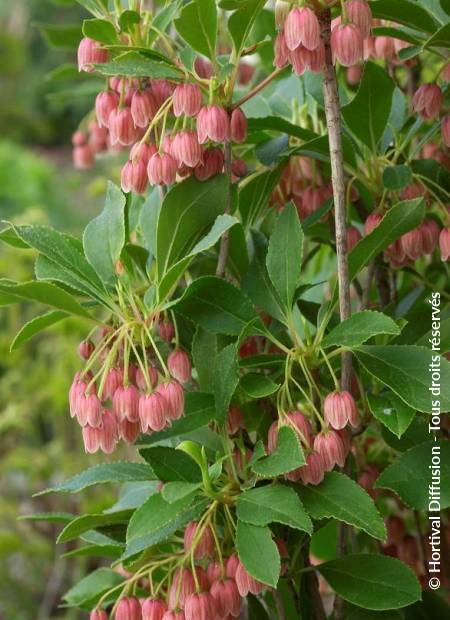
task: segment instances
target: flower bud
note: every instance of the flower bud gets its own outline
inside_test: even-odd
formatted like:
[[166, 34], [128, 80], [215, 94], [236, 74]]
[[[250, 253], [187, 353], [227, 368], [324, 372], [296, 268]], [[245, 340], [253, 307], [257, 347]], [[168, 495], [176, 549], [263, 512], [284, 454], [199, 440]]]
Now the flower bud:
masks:
[[137, 142], [131, 147], [129, 159], [134, 162], [143, 162], [146, 168], [150, 159], [157, 151], [155, 144], [144, 142]]
[[432, 254], [436, 248], [439, 242], [439, 237], [440, 231], [439, 227], [436, 222], [432, 219], [425, 219], [420, 228], [422, 240], [422, 244], [423, 250], [425, 254]]
[[183, 83], [176, 86], [173, 93], [173, 112], [175, 117], [179, 117], [183, 114], [189, 117], [193, 117], [197, 115], [201, 109], [203, 96], [199, 87], [197, 84]]
[[115, 368], [111, 368], [108, 372], [106, 378], [103, 388], [103, 392], [101, 396], [104, 399], [108, 399], [112, 400], [115, 392], [120, 385], [122, 384], [123, 380], [123, 373], [119, 370]]
[[108, 120], [111, 139], [113, 144], [118, 143], [125, 146], [133, 143], [137, 139], [137, 134], [130, 108], [126, 107], [113, 109]]
[[102, 414], [101, 403], [97, 395], [92, 391], [89, 393], [84, 393], [79, 396], [78, 403], [77, 419], [82, 426], [87, 424], [92, 427], [96, 428], [101, 425]]
[[168, 356], [167, 363], [168, 368], [170, 373], [175, 379], [181, 383], [186, 383], [191, 380], [191, 376], [192, 368], [190, 359], [188, 355], [185, 351], [179, 349], [174, 351]]
[[401, 242], [403, 250], [406, 256], [413, 261], [415, 261], [423, 255], [422, 237], [421, 232], [419, 228], [416, 228], [401, 236]]
[[216, 147], [205, 150], [203, 153], [203, 163], [195, 167], [194, 174], [198, 180], [203, 181], [208, 179], [213, 176], [222, 172], [224, 164], [224, 158], [223, 151], [219, 148]]
[[381, 214], [375, 213], [371, 213], [367, 218], [364, 225], [364, 232], [366, 236], [368, 235], [379, 225], [383, 218]]
[[300, 76], [304, 74], [307, 69], [307, 50], [302, 46], [300, 46], [294, 50], [289, 52], [289, 59], [293, 69], [295, 75]]
[[160, 108], [165, 101], [172, 95], [173, 89], [171, 84], [167, 80], [163, 79], [155, 79], [151, 81], [151, 91], [157, 103], [157, 107]]
[[195, 71], [200, 78], [205, 79], [210, 79], [213, 74], [213, 68], [211, 63], [206, 59], [202, 57], [196, 57], [194, 63], [194, 67]]
[[285, 35], [283, 31], [279, 31], [276, 36], [274, 46], [274, 60], [273, 65], [277, 68], [282, 68], [288, 64], [289, 60], [289, 50], [286, 44]]
[[362, 77], [363, 71], [362, 66], [358, 65], [356, 65], [347, 68], [346, 74], [347, 82], [350, 86], [357, 86], [360, 82]]
[[147, 166], [144, 161], [133, 162], [131, 159], [127, 161], [122, 169], [121, 176], [121, 188], [124, 193], [132, 192], [139, 194], [144, 194], [148, 183]]
[[231, 140], [236, 143], [240, 144], [244, 143], [247, 137], [247, 119], [243, 111], [239, 108], [235, 108], [231, 114], [230, 127], [230, 132]]
[[438, 85], [430, 83], [421, 85], [413, 96], [412, 105], [413, 111], [420, 114], [424, 120], [430, 120], [438, 116], [440, 112], [442, 100], [442, 92]]
[[321, 457], [326, 471], [331, 471], [336, 464], [343, 468], [346, 458], [346, 450], [339, 434], [333, 430], [325, 430], [314, 437], [314, 449]]
[[441, 260], [445, 262], [450, 260], [450, 228], [442, 229], [439, 238], [439, 243], [441, 255]]
[[353, 396], [347, 391], [340, 392], [336, 391], [327, 396], [324, 402], [324, 411], [325, 419], [333, 429], [338, 430], [342, 429], [350, 422], [351, 425], [355, 427], [358, 425], [359, 417], [358, 411]]
[[108, 616], [105, 610], [101, 609], [95, 609], [90, 612], [89, 620], [108, 620]]
[[112, 111], [118, 108], [119, 102], [119, 96], [113, 91], [103, 91], [98, 94], [96, 98], [95, 105], [96, 116], [98, 122], [101, 127], [109, 127], [109, 118]]
[[441, 123], [441, 127], [442, 139], [445, 145], [445, 146], [450, 148], [450, 115], [446, 115], [442, 120]]
[[402, 190], [401, 195], [402, 200], [411, 200], [422, 197], [425, 193], [425, 189], [423, 185], [419, 182], [415, 182], [408, 185]]
[[216, 605], [212, 596], [208, 591], [203, 593], [193, 593], [187, 597], [184, 610], [186, 620], [214, 620], [217, 616]]
[[140, 418], [142, 432], [155, 431], [161, 431], [166, 427], [168, 420], [168, 406], [166, 400], [159, 392], [156, 391], [150, 394], [141, 395], [139, 401], [139, 420]]
[[165, 383], [161, 383], [158, 387], [156, 391], [163, 396], [167, 404], [167, 415], [172, 420], [176, 420], [182, 417], [184, 410], [184, 391], [181, 385], [175, 381], [170, 381]]
[[100, 438], [100, 429], [91, 427], [85, 424], [82, 429], [82, 435], [85, 451], [86, 453], [91, 454], [95, 453], [99, 450], [101, 445]]
[[258, 581], [251, 576], [244, 567], [240, 561], [236, 570], [235, 579], [238, 590], [241, 597], [246, 597], [250, 593], [257, 597], [266, 587], [266, 585]]
[[99, 428], [99, 437], [100, 447], [103, 452], [110, 455], [115, 449], [118, 439], [118, 429], [116, 420], [114, 414], [109, 410], [105, 410], [103, 413], [101, 426]]
[[322, 456], [317, 452], [312, 452], [307, 456], [306, 461], [306, 465], [302, 466], [299, 470], [303, 483], [306, 484], [318, 485], [323, 480], [325, 471], [325, 465]]
[[131, 444], [135, 442], [141, 431], [140, 422], [130, 422], [126, 419], [125, 419], [118, 423], [118, 436], [126, 442]]
[[95, 348], [91, 340], [87, 340], [85, 341], [81, 341], [79, 345], [78, 350], [80, 357], [85, 360], [88, 360], [92, 354]]
[[108, 51], [102, 48], [100, 44], [92, 39], [85, 37], [81, 39], [78, 48], [78, 71], [92, 72], [96, 69], [91, 65], [106, 63], [108, 60]]
[[223, 107], [216, 105], [211, 105], [201, 108], [197, 118], [197, 130], [199, 143], [202, 144], [208, 141], [209, 139], [215, 142], [223, 142], [229, 139], [230, 129], [230, 124], [228, 114]]
[[125, 419], [131, 422], [137, 422], [139, 419], [139, 393], [137, 389], [134, 385], [130, 384], [127, 386], [119, 386], [114, 393], [112, 401], [113, 401], [113, 410], [119, 422]]
[[395, 57], [396, 51], [395, 41], [392, 37], [386, 36], [378, 36], [373, 39], [373, 57], [381, 60], [385, 60], [390, 61]]
[[214, 600], [217, 614], [219, 618], [225, 618], [229, 615], [234, 617], [238, 617], [240, 613], [242, 604], [242, 599], [239, 593], [235, 580], [231, 579], [226, 579], [224, 580], [217, 580], [212, 583], [210, 593]]
[[365, 0], [351, 0], [345, 4], [348, 20], [358, 28], [365, 39], [370, 36], [372, 24], [372, 15], [371, 10], [368, 4]]
[[73, 164], [75, 169], [80, 170], [88, 169], [92, 167], [95, 161], [94, 157], [94, 153], [90, 145], [84, 145], [82, 146], [77, 146], [73, 149], [72, 154]]
[[238, 556], [234, 554], [229, 557], [226, 560], [225, 564], [226, 576], [231, 579], [235, 579], [238, 566], [240, 564]]
[[80, 379], [80, 374], [81, 373], [77, 372], [74, 378], [69, 391], [69, 410], [71, 418], [78, 416], [79, 408], [79, 399], [84, 393], [87, 387], [87, 383]]
[[144, 376], [144, 373], [140, 367], [136, 370], [135, 382], [138, 388], [142, 391], [148, 390], [149, 385], [154, 388], [158, 383], [158, 373], [155, 367], [149, 366], [148, 369], [148, 374]]
[[307, 7], [297, 8], [292, 9], [286, 19], [284, 28], [287, 46], [289, 50], [293, 51], [302, 45], [309, 50], [313, 50], [317, 48], [320, 42], [320, 26], [317, 17], [313, 11]]
[[132, 96], [130, 108], [131, 113], [134, 123], [137, 127], [146, 128], [155, 115], [158, 110], [158, 105], [156, 99], [150, 90], [148, 89], [143, 91], [136, 90]]
[[208, 564], [206, 571], [207, 577], [210, 584], [212, 584], [216, 581], [222, 579], [222, 568], [220, 562], [213, 561]]
[[71, 139], [73, 147], [82, 146], [83, 146], [87, 144], [87, 138], [86, 134], [82, 131], [78, 130], [72, 134], [72, 139]]
[[171, 154], [176, 160], [179, 166], [184, 165], [193, 168], [201, 162], [202, 158], [202, 147], [200, 146], [196, 132], [190, 131], [181, 131], [176, 134], [171, 143]]
[[186, 620], [185, 615], [183, 610], [177, 611], [172, 611], [168, 610], [164, 615], [162, 620]]
[[148, 164], [147, 171], [150, 183], [153, 185], [170, 185], [174, 183], [176, 179], [177, 167], [177, 162], [171, 155], [164, 153], [163, 154], [155, 153], [151, 158]]
[[364, 52], [363, 37], [359, 28], [352, 24], [340, 24], [333, 29], [331, 36], [331, 44], [334, 61], [338, 61], [344, 66], [349, 67], [355, 65], [363, 59]]
[[163, 601], [159, 600], [155, 600], [148, 598], [143, 601], [141, 605], [142, 611], [142, 620], [162, 620], [163, 616], [167, 611], [167, 606]]
[[347, 230], [347, 248], [348, 252], [352, 252], [351, 251], [357, 244], [361, 239], [361, 235], [359, 231], [356, 227], [350, 226]]
[[115, 620], [142, 620], [141, 606], [139, 600], [134, 597], [125, 597], [120, 600], [115, 613]]
[[[196, 587], [193, 575], [192, 575], [191, 571], [185, 568], [178, 568], [175, 573], [171, 588], [169, 589], [168, 598], [168, 603], [169, 609], [184, 608], [187, 597], [196, 592]], [[179, 584], [181, 579], [181, 585]]]
[[227, 423], [227, 432], [231, 435], [235, 435], [240, 429], [245, 427], [243, 416], [241, 410], [237, 406], [231, 405], [228, 412]]
[[[210, 525], [203, 529], [200, 537], [196, 542], [194, 554], [194, 558], [199, 560], [205, 557], [213, 557], [215, 547], [213, 534]], [[184, 548], [186, 553], [191, 552], [193, 541], [196, 536], [198, 523], [192, 520], [187, 526], [184, 533]]]
[[173, 323], [167, 320], [162, 320], [159, 324], [159, 335], [161, 339], [165, 342], [170, 343], [175, 335], [175, 329]]
[[308, 69], [313, 72], [318, 73], [322, 72], [325, 65], [325, 47], [323, 41], [321, 41], [318, 47], [314, 50], [310, 50], [304, 49], [303, 59]]
[[232, 173], [235, 177], [239, 178], [244, 177], [247, 173], [248, 170], [247, 165], [245, 161], [241, 159], [235, 159], [232, 163]]

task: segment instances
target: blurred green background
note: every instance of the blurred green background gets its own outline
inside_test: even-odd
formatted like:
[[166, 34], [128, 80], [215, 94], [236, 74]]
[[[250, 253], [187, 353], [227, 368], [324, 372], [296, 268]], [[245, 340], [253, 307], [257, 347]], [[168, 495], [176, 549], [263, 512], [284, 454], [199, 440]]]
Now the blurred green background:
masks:
[[[50, 330], [13, 354], [9, 354], [10, 343], [20, 326], [38, 312], [36, 308], [25, 304], [0, 308], [0, 619], [5, 620], [44, 620], [48, 618], [77, 619], [88, 615], [58, 607], [61, 595], [90, 568], [96, 567], [91, 558], [65, 558], [60, 556], [74, 549], [54, 545], [59, 527], [38, 521], [18, 520], [18, 515], [51, 511], [78, 512], [100, 510], [114, 500], [109, 491], [96, 490], [75, 496], [49, 495], [32, 499], [33, 494], [98, 462], [102, 457], [85, 457], [79, 431], [68, 415], [67, 393], [78, 364], [77, 347], [86, 325], [72, 321]], [[86, 223], [102, 206], [106, 176], [116, 172], [116, 161], [107, 158], [88, 173], [72, 169], [70, 137], [79, 122], [92, 106], [96, 79], [78, 75], [72, 63], [76, 61], [76, 43], [82, 20], [88, 14], [71, 0], [0, 0], [0, 219], [31, 223], [44, 223], [79, 234]], [[0, 277], [21, 280], [32, 279], [33, 252], [19, 251], [2, 244], [0, 248]], [[64, 47], [55, 49], [48, 43], [63, 38]], [[40, 26], [55, 25], [43, 32]]]

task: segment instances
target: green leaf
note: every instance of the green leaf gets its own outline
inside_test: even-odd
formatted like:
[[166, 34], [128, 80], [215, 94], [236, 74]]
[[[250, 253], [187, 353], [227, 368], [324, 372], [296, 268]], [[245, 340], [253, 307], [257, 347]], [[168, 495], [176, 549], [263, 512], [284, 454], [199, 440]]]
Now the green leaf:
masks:
[[346, 619], [347, 620], [402, 620], [403, 616], [399, 612], [395, 611], [379, 611], [367, 610], [360, 608], [356, 608], [350, 612]]
[[410, 425], [416, 414], [415, 410], [407, 405], [394, 393], [390, 393], [378, 395], [372, 394], [367, 395], [369, 407], [374, 417], [399, 438], [403, 435]]
[[53, 492], [76, 493], [88, 487], [98, 484], [112, 482], [125, 482], [154, 480], [155, 476], [150, 466], [145, 463], [136, 463], [125, 461], [117, 461], [119, 462], [105, 463], [97, 465], [69, 479], [58, 485], [47, 489], [36, 494], [37, 496]]
[[46, 512], [44, 513], [35, 513], [28, 515], [19, 515], [16, 520], [42, 521], [50, 523], [60, 523], [65, 524], [69, 523], [76, 516], [70, 513], [56, 512]]
[[391, 318], [380, 312], [374, 311], [363, 311], [354, 314], [348, 319], [338, 324], [324, 339], [320, 345], [324, 348], [335, 346], [343, 346], [351, 348], [362, 344], [375, 335], [381, 334], [398, 335], [401, 331], [397, 324]]
[[373, 17], [395, 22], [413, 29], [430, 33], [435, 31], [437, 23], [426, 9], [422, 8], [419, 4], [405, 0], [396, 0], [393, 2], [390, 0], [378, 0], [370, 2]]
[[175, 27], [180, 36], [195, 50], [211, 59], [215, 59], [215, 54], [217, 31], [217, 12], [215, 0], [194, 0], [184, 6], [178, 18], [174, 20]]
[[150, 464], [158, 479], [164, 482], [178, 481], [199, 483], [202, 479], [200, 469], [196, 464], [188, 455], [181, 451], [168, 447], [154, 447], [140, 450], [141, 456]]
[[107, 568], [99, 568], [86, 576], [67, 592], [63, 597], [64, 601], [71, 607], [78, 607], [92, 603], [92, 608], [103, 594], [124, 581], [124, 577], [114, 570]]
[[240, 290], [224, 279], [212, 276], [205, 276], [197, 279], [187, 288], [184, 294], [177, 304], [177, 311], [188, 318], [196, 324], [213, 333], [232, 335], [240, 335], [247, 325], [257, 317], [256, 313], [250, 301]]
[[287, 486], [279, 484], [271, 485], [257, 488], [246, 491], [238, 496], [237, 501], [237, 515], [239, 520], [248, 523], [259, 526], [265, 526], [275, 522], [306, 532], [311, 535], [313, 529], [311, 521], [304, 508], [298, 496], [293, 489]]
[[414, 200], [401, 202], [390, 208], [378, 226], [368, 235], [361, 240], [349, 254], [349, 265], [350, 279], [353, 280], [363, 267], [369, 263], [373, 258], [379, 254], [402, 235], [419, 226], [423, 219], [425, 211], [423, 198]]
[[215, 389], [214, 394], [215, 402], [216, 418], [219, 423], [224, 424], [227, 418], [230, 403], [239, 381], [239, 365], [237, 359], [237, 349], [235, 344], [231, 344], [226, 347], [216, 356], [214, 374], [214, 383]]
[[433, 47], [450, 49], [450, 23], [447, 23], [435, 32], [428, 40], [425, 45], [426, 48]]
[[154, 495], [134, 513], [130, 521], [127, 533], [127, 547], [122, 559], [130, 557], [168, 538], [175, 532], [184, 527], [191, 521], [199, 517], [208, 504], [208, 499], [199, 499], [194, 502], [195, 492], [190, 495], [170, 504], [164, 500], [161, 494]]
[[132, 34], [134, 32], [136, 25], [140, 23], [141, 19], [140, 15], [137, 11], [131, 10], [125, 10], [120, 14], [119, 21], [119, 25], [122, 32], [127, 32]]
[[289, 203], [279, 216], [270, 239], [266, 262], [269, 275], [273, 285], [280, 297], [286, 310], [291, 309], [295, 291], [299, 284], [303, 249], [303, 234], [295, 204]]
[[[186, 257], [224, 211], [227, 188], [227, 183], [225, 175], [217, 175], [205, 182], [200, 182], [194, 176], [173, 186], [165, 197], [158, 217], [156, 237], [156, 253], [158, 281], [162, 281], [165, 274], [182, 259]], [[230, 224], [229, 215], [225, 220], [219, 219], [221, 231], [218, 235], [213, 233], [211, 239], [215, 243], [223, 231], [221, 224], [225, 223]], [[211, 246], [206, 243], [205, 249]]]
[[277, 446], [276, 450], [271, 454], [255, 462], [252, 466], [254, 473], [264, 478], [272, 478], [283, 475], [304, 465], [306, 463], [297, 433], [291, 427], [283, 426], [279, 429]]
[[154, 79], [181, 79], [182, 75], [181, 70], [174, 65], [166, 61], [159, 60], [159, 58], [153, 58], [147, 57], [135, 51], [131, 51], [120, 55], [113, 61], [106, 63], [94, 65], [97, 72], [106, 76], [116, 76], [116, 75], [133, 78], [146, 77], [150, 77]]
[[384, 69], [369, 61], [365, 66], [363, 77], [356, 95], [351, 102], [342, 108], [342, 114], [349, 129], [354, 135], [374, 152], [377, 152], [377, 145], [385, 130], [389, 118], [392, 105], [392, 100], [395, 84]]
[[25, 243], [36, 250], [54, 266], [58, 269], [59, 276], [54, 278], [63, 281], [66, 273], [70, 278], [67, 283], [70, 287], [73, 282], [77, 282], [77, 290], [84, 291], [92, 295], [100, 295], [104, 293], [104, 286], [96, 273], [83, 254], [83, 247], [79, 240], [69, 235], [60, 233], [54, 229], [44, 226], [27, 225], [23, 226], [14, 226], [14, 230], [18, 237]]
[[200, 483], [185, 482], [181, 482], [173, 481], [165, 484], [161, 492], [163, 498], [167, 503], [171, 504], [185, 498], [187, 496], [192, 494], [196, 490], [202, 488]]
[[55, 310], [34, 318], [24, 324], [14, 338], [10, 346], [10, 352], [14, 351], [21, 347], [26, 342], [34, 336], [42, 331], [68, 317], [67, 313]]
[[267, 0], [248, 0], [244, 4], [237, 9], [229, 18], [228, 23], [228, 28], [233, 41], [235, 50], [238, 56], [239, 56], [242, 49], [258, 15], [264, 6]]
[[278, 390], [280, 386], [265, 375], [258, 373], [248, 373], [243, 376], [240, 383], [241, 387], [249, 397], [256, 399], [264, 398], [273, 394]]
[[198, 377], [199, 386], [203, 391], [212, 393], [214, 390], [214, 365], [212, 362], [215, 358], [217, 354], [217, 335], [198, 327], [195, 334], [192, 345], [192, 353], [194, 364]]
[[355, 482], [346, 475], [333, 471], [327, 473], [322, 483], [316, 486], [310, 485], [297, 487], [297, 491], [308, 514], [314, 519], [333, 518], [362, 529], [371, 536], [383, 540], [387, 537], [383, 520], [370, 496]]
[[84, 515], [76, 518], [66, 525], [56, 540], [58, 544], [70, 541], [76, 538], [81, 534], [90, 530], [107, 526], [116, 525], [122, 525], [127, 524], [131, 514], [130, 510], [126, 510], [113, 513], [91, 514]]
[[389, 166], [384, 169], [383, 174], [383, 184], [386, 189], [393, 190], [400, 190], [410, 184], [412, 180], [412, 171], [410, 167], [406, 165], [397, 165], [395, 166]]
[[47, 43], [54, 48], [68, 50], [76, 50], [82, 37], [81, 28], [79, 24], [69, 25], [35, 23], [35, 27], [36, 25], [42, 33]]
[[266, 171], [256, 175], [245, 184], [239, 192], [239, 209], [244, 227], [248, 230], [254, 224], [264, 215], [266, 215], [266, 210], [271, 194], [277, 185], [286, 166], [287, 160], [282, 162], [277, 167], [272, 170]]
[[8, 295], [12, 295], [20, 299], [42, 303], [67, 313], [86, 318], [92, 318], [86, 309], [71, 295], [54, 284], [47, 282], [42, 282], [32, 281], [24, 283], [11, 283], [10, 281], [0, 280], [0, 293]]
[[275, 542], [273, 541], [271, 532], [268, 527], [261, 527], [249, 524], [238, 520], [235, 543], [240, 560], [249, 574], [259, 581], [269, 586], [276, 587], [279, 579], [280, 571], [280, 558], [278, 549]]
[[150, 445], [170, 438], [184, 435], [203, 427], [216, 418], [213, 395], [200, 392], [185, 392], [185, 408], [184, 415], [178, 420], [174, 421], [170, 427], [160, 432], [153, 433], [145, 437], [145, 444]]
[[349, 602], [367, 609], [378, 610], [398, 609], [413, 603], [421, 598], [421, 589], [416, 577], [411, 569], [397, 559], [381, 555], [367, 554], [346, 555], [340, 559], [318, 565], [317, 569], [335, 592], [345, 600]]
[[[405, 345], [377, 346], [366, 346], [354, 348], [354, 353], [362, 366], [373, 376], [386, 385], [406, 403], [413, 408], [426, 413], [431, 413], [433, 399], [430, 393], [431, 379], [429, 368], [433, 361], [433, 354], [431, 350], [421, 347]], [[441, 407], [444, 412], [450, 410], [450, 363], [442, 357], [440, 364], [441, 380]]]
[[86, 226], [83, 236], [83, 246], [86, 257], [92, 266], [105, 284], [113, 284], [116, 278], [115, 266], [120, 257], [125, 241], [125, 222], [124, 218], [125, 196], [119, 188], [111, 182], [108, 182], [107, 192], [104, 211]]
[[83, 21], [83, 34], [84, 36], [106, 44], [110, 44], [114, 45], [118, 42], [118, 38], [116, 30], [111, 22], [103, 19], [88, 19]]
[[[437, 503], [433, 503], [433, 510], [437, 510], [436, 514], [450, 506], [450, 443], [445, 440], [439, 441], [429, 441], [414, 447], [403, 453], [389, 466], [382, 473], [375, 484], [375, 488], [386, 488], [395, 492], [402, 500], [407, 505], [418, 510], [427, 510], [429, 506], [429, 486], [432, 480], [432, 472], [429, 468], [434, 463], [439, 464], [440, 470], [440, 507], [437, 507]], [[430, 517], [434, 513], [430, 511]]]
[[[222, 214], [217, 217], [209, 233], [196, 244], [189, 253], [185, 254], [183, 258], [170, 267], [160, 283], [159, 288], [159, 295], [160, 301], [168, 296], [195, 256], [213, 247], [224, 233], [234, 226], [239, 225], [239, 221], [233, 216], [226, 214]], [[183, 234], [187, 231], [183, 228]], [[209, 212], [208, 218], [211, 214]]]

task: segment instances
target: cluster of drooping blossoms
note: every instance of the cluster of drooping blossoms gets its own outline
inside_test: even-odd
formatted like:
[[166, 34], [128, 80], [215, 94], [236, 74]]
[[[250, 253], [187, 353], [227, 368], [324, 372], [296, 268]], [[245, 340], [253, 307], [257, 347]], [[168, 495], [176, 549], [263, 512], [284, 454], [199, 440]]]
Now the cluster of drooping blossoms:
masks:
[[[230, 141], [239, 144], [245, 142], [247, 134], [247, 120], [241, 108], [228, 110], [218, 103], [210, 100], [208, 105], [204, 105], [202, 80], [211, 79], [211, 66], [199, 57], [194, 65], [199, 78], [198, 83], [176, 83], [161, 79], [142, 78], [138, 79], [110, 78], [108, 90], [98, 93], [95, 104], [96, 121], [89, 123], [88, 132], [78, 132], [73, 136], [74, 148], [73, 158], [76, 168], [87, 168], [93, 164], [95, 154], [105, 150], [122, 150], [130, 147], [129, 158], [122, 170], [121, 179], [122, 189], [126, 192], [144, 193], [148, 185], [171, 185], [178, 179], [193, 175], [200, 180], [205, 180], [224, 170], [224, 158], [223, 143]], [[99, 45], [86, 38], [80, 42], [78, 57], [79, 70], [91, 72], [95, 64], [105, 62], [108, 58]], [[239, 159], [232, 161], [232, 172], [235, 179], [245, 175], [247, 171], [245, 163]], [[248, 71], [242, 71], [241, 82], [248, 80]]]
[[356, 428], [360, 421], [356, 403], [350, 392], [346, 391], [336, 391], [325, 397], [323, 405], [323, 424], [321, 432], [315, 432], [310, 419], [303, 411], [292, 411], [285, 414], [277, 421], [273, 423], [269, 430], [267, 450], [270, 454], [276, 451], [280, 426], [287, 425], [294, 429], [298, 436], [305, 454], [306, 464], [299, 468], [286, 474], [286, 479], [296, 483], [300, 481], [304, 484], [318, 485], [323, 479], [326, 472], [330, 471], [336, 466], [343, 467], [351, 446], [351, 436], [348, 430], [348, 425]]
[[[324, 42], [321, 36], [321, 27], [320, 22], [315, 12], [307, 6], [291, 8], [292, 4], [285, 2], [278, 2], [276, 10], [276, 22], [279, 30], [275, 42], [275, 56], [274, 65], [279, 68], [291, 64], [296, 75], [301, 75], [307, 70], [319, 73], [323, 70], [325, 62], [325, 49]], [[370, 37], [372, 25], [372, 16], [370, 8], [366, 0], [348, 0], [344, 6], [342, 16], [333, 20], [330, 44], [334, 62], [338, 62], [346, 67], [354, 66], [364, 59], [364, 43]]]
[[[116, 620], [232, 620], [240, 616], [244, 598], [249, 594], [258, 595], [268, 587], [251, 577], [235, 553], [225, 556], [219, 546], [219, 538], [210, 525], [200, 521], [189, 523], [184, 532], [184, 547], [181, 562], [180, 555], [161, 563], [161, 567], [167, 566], [167, 572], [156, 589], [157, 593], [144, 598], [139, 598], [125, 595], [117, 601], [112, 617]], [[91, 611], [90, 620], [107, 620], [109, 616], [107, 612], [100, 607]], [[284, 541], [276, 539], [276, 543], [283, 557], [287, 557], [287, 549]], [[141, 587], [155, 593], [155, 587], [145, 579], [139, 579]], [[139, 578], [139, 573], [135, 575], [125, 572], [131, 583]]]
[[[85, 362], [85, 368], [76, 374], [69, 392], [70, 415], [78, 421], [81, 427], [86, 452], [93, 453], [100, 450], [106, 453], [113, 452], [120, 438], [129, 443], [134, 442], [139, 434], [161, 431], [184, 414], [184, 385], [191, 381], [191, 363], [188, 354], [177, 346], [169, 352], [165, 361], [149, 329], [142, 330], [140, 339], [134, 342], [131, 336], [119, 330], [115, 331], [111, 328], [103, 330], [96, 345], [91, 339], [79, 343], [79, 354]], [[162, 321], [159, 325], [159, 347], [163, 343], [170, 349], [174, 334], [173, 323]]]
[[325, 183], [321, 171], [319, 162], [307, 157], [295, 156], [297, 157], [291, 157], [287, 166], [283, 172], [282, 176], [270, 199], [270, 206], [281, 209], [291, 200], [296, 205], [299, 216], [302, 221], [315, 212], [332, 196], [332, 188], [330, 183]]
[[[442, 261], [450, 261], [450, 227], [441, 229], [436, 220], [431, 217], [427, 217], [420, 226], [403, 235], [385, 250], [384, 257], [393, 269], [398, 269], [410, 265], [422, 257], [430, 256], [439, 248]], [[426, 196], [426, 191], [421, 183], [413, 183], [405, 188], [401, 195], [401, 199], [408, 200]], [[378, 212], [373, 212], [367, 218], [364, 225], [364, 232], [367, 236], [379, 225], [383, 218], [382, 214]]]
[[[442, 112], [444, 96], [441, 87], [435, 83], [427, 83], [420, 86], [415, 93], [413, 97], [412, 104], [413, 111], [417, 113], [426, 121], [432, 121], [439, 118]], [[442, 115], [441, 122], [441, 133], [443, 145], [450, 148], [450, 116], [448, 111]], [[450, 82], [450, 63], [447, 63], [443, 68], [441, 75], [445, 82]]]

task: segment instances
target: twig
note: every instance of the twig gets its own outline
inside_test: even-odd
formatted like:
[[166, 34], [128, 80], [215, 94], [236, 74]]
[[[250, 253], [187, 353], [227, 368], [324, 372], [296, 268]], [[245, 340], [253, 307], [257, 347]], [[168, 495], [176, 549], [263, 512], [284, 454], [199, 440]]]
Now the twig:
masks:
[[277, 77], [286, 70], [286, 67], [275, 70], [270, 74], [237, 102], [233, 104], [232, 109], [240, 107], [250, 99], [257, 94], [267, 86], [271, 81]]
[[[232, 160], [231, 144], [229, 141], [224, 144], [224, 169], [227, 179], [228, 184], [226, 198], [224, 213], [228, 215], [231, 211], [232, 191], [232, 168], [231, 170]], [[219, 256], [217, 265], [216, 274], [219, 277], [223, 277], [225, 273], [229, 250], [229, 229], [222, 236], [220, 246]]]
[[[336, 245], [337, 257], [337, 268], [339, 287], [339, 297], [340, 317], [342, 321], [350, 317], [351, 311], [350, 285], [348, 263], [346, 212], [346, 199], [344, 166], [342, 146], [342, 134], [341, 115], [336, 73], [333, 62], [330, 42], [331, 32], [331, 14], [328, 9], [320, 16], [322, 24], [322, 34], [325, 46], [325, 63], [323, 87], [325, 108], [328, 132], [334, 204]], [[347, 352], [342, 354], [342, 363], [341, 386], [343, 390], [348, 390], [350, 386], [352, 369], [351, 353]]]
[[283, 601], [281, 595], [279, 591], [275, 589], [273, 592], [273, 596], [276, 607], [279, 620], [287, 620], [286, 613], [284, 608]]
[[[311, 601], [312, 611], [311, 620], [326, 620], [327, 617], [324, 608], [322, 599], [319, 590], [318, 578], [316, 572], [312, 571], [313, 572], [306, 572], [303, 578], [305, 581], [306, 589], [309, 595], [309, 600]], [[310, 567], [311, 565], [309, 559], [309, 545], [305, 545], [303, 556], [304, 558], [304, 567]]]

